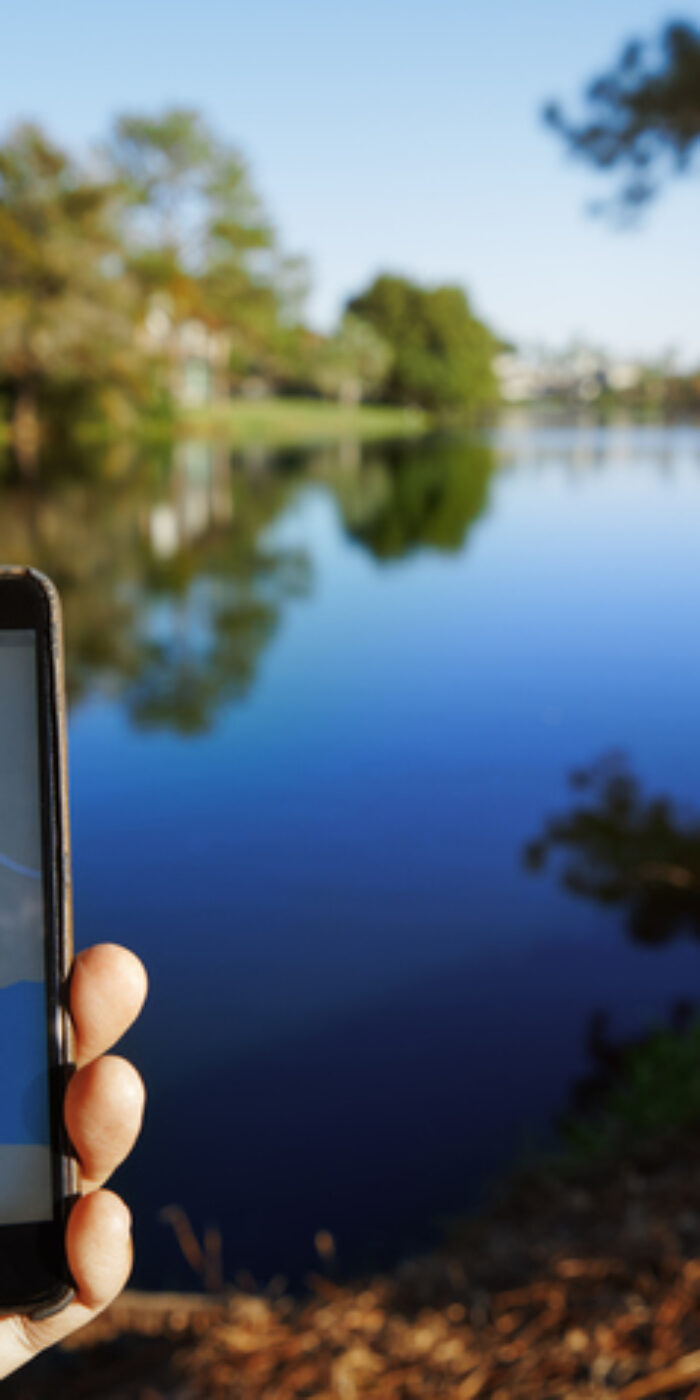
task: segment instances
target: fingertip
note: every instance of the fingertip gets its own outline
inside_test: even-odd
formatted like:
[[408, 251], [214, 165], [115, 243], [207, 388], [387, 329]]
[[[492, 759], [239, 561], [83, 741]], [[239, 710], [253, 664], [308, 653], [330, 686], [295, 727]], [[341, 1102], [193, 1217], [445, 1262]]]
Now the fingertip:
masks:
[[118, 953], [121, 959], [121, 975], [124, 980], [129, 983], [135, 1009], [135, 1016], [139, 1014], [146, 1000], [148, 993], [149, 982], [147, 970], [142, 960], [132, 950], [116, 945], [106, 945]]
[[70, 984], [70, 1005], [77, 1036], [77, 1062], [83, 1064], [103, 1053], [120, 1038], [139, 1015], [147, 994], [148, 982], [145, 967], [139, 958], [129, 950], [114, 944], [98, 944], [80, 953], [75, 961]]
[[142, 1127], [146, 1096], [144, 1081], [133, 1065], [119, 1056], [104, 1056], [79, 1069], [70, 1080], [65, 1096], [64, 1117], [69, 1137], [80, 1159], [85, 1190], [104, 1182], [131, 1151]]
[[106, 1307], [125, 1286], [132, 1268], [133, 1254], [131, 1232], [132, 1220], [130, 1210], [119, 1196], [109, 1190], [99, 1190], [77, 1201], [69, 1218], [66, 1235], [66, 1244], [69, 1266], [78, 1290], [78, 1302], [94, 1311]]
[[80, 980], [86, 973], [91, 980], [97, 979], [101, 983], [112, 984], [116, 978], [133, 1005], [135, 1016], [141, 1010], [148, 992], [148, 975], [144, 963], [132, 950], [121, 945], [105, 942], [93, 945], [77, 954], [74, 963], [72, 981]]

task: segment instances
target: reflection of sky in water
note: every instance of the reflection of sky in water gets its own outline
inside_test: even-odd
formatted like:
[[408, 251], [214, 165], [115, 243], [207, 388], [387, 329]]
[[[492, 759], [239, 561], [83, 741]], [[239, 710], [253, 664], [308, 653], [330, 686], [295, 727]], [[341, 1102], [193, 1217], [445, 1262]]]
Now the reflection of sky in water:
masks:
[[215, 609], [226, 601], [226, 585], [217, 586], [210, 580], [200, 580], [190, 588], [185, 598], [176, 600], [162, 599], [150, 604], [142, 617], [140, 631], [145, 640], [187, 655], [197, 662], [205, 661], [215, 643]]
[[[139, 732], [116, 702], [92, 699], [72, 716], [73, 791], [79, 938], [124, 938], [145, 955], [153, 977], [153, 1001], [133, 1046], [154, 1086], [151, 1125], [129, 1176], [146, 1232], [157, 1205], [173, 1199], [222, 1223], [227, 1240], [238, 1243], [233, 1261], [266, 1270], [309, 1263], [312, 1228], [327, 1223], [359, 1258], [373, 1240], [396, 1248], [441, 1211], [460, 1208], [485, 1172], [509, 1157], [529, 1132], [542, 1132], [583, 1066], [585, 1027], [595, 1007], [609, 1009], [620, 1034], [664, 1015], [671, 1001], [697, 985], [697, 949], [682, 939], [658, 954], [641, 951], [623, 936], [620, 915], [569, 897], [551, 880], [526, 873], [520, 853], [548, 814], [566, 804], [568, 771], [615, 747], [625, 751], [642, 785], [697, 807], [700, 781], [696, 728], [700, 688], [699, 436], [688, 433], [519, 434], [503, 435], [504, 469], [490, 480], [487, 508], [460, 551], [420, 548], [384, 564], [343, 532], [341, 507], [327, 485], [304, 487], [264, 537], [269, 548], [307, 551], [314, 585], [308, 599], [285, 604], [283, 623], [258, 657], [255, 683], [244, 698], [223, 706], [211, 732], [184, 739], [162, 729]], [[205, 655], [210, 637], [206, 582], [189, 593], [186, 616], [159, 601], [147, 613], [147, 625], [161, 644], [186, 624], [188, 646]], [[272, 1204], [271, 1163], [284, 1141], [285, 1189]], [[231, 1200], [232, 1158], [242, 1197]]]

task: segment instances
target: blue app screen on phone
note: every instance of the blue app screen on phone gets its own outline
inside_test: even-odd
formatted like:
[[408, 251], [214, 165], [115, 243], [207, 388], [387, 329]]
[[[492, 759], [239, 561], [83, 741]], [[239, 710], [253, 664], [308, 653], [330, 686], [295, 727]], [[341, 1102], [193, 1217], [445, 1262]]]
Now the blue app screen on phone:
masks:
[[31, 630], [0, 629], [0, 1225], [28, 1223], [52, 1218], [52, 1192], [49, 1108], [41, 804], [38, 735], [36, 634]]

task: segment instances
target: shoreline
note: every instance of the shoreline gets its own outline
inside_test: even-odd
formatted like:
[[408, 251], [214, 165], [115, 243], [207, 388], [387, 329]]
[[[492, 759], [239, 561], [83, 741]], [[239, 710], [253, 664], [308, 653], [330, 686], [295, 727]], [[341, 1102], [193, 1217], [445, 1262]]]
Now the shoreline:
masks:
[[[459, 419], [441, 418], [420, 409], [377, 404], [344, 405], [319, 399], [274, 397], [257, 399], [230, 398], [193, 409], [179, 409], [171, 419], [135, 418], [120, 425], [86, 420], [76, 425], [75, 440], [77, 445], [104, 447], [123, 441], [143, 446], [174, 443], [185, 438], [222, 443], [232, 448], [265, 447], [276, 449], [314, 447], [351, 441], [360, 443], [405, 438], [417, 438], [438, 430], [453, 432], [477, 432], [500, 426], [559, 427], [697, 427], [699, 421], [691, 415], [668, 416], [635, 412], [617, 404], [596, 412], [595, 407], [538, 403], [528, 404], [502, 404], [492, 417], [479, 424], [460, 423]], [[8, 450], [12, 440], [8, 421], [0, 419], [0, 450]]]
[[232, 399], [181, 413], [175, 420], [175, 436], [224, 441], [234, 447], [262, 445], [283, 447], [312, 446], [345, 440], [368, 441], [391, 438], [420, 436], [431, 429], [432, 417], [422, 410], [370, 404], [346, 405], [304, 398], [271, 398], [258, 400]]
[[544, 1167], [511, 1180], [483, 1213], [454, 1225], [442, 1249], [405, 1262], [389, 1273], [347, 1285], [316, 1276], [303, 1299], [232, 1291], [220, 1296], [127, 1292], [100, 1318], [53, 1355], [5, 1383], [7, 1400], [46, 1400], [60, 1392], [78, 1400], [248, 1400], [354, 1399], [363, 1395], [378, 1400], [511, 1400], [610, 1400], [612, 1394], [627, 1400], [669, 1396], [693, 1400], [700, 1394], [700, 1129], [661, 1137], [625, 1157], [562, 1174]]
[[[359, 442], [422, 436], [433, 428], [433, 418], [423, 410], [371, 404], [343, 405], [321, 400], [272, 397], [258, 400], [233, 398], [194, 409], [179, 409], [171, 419], [136, 418], [123, 424], [85, 420], [75, 426], [75, 442], [84, 446], [106, 446], [124, 440], [145, 446], [173, 442], [186, 438], [223, 442], [234, 448], [265, 446], [273, 448], [316, 446], [350, 440]], [[11, 446], [11, 431], [8, 421], [0, 420], [0, 450]]]

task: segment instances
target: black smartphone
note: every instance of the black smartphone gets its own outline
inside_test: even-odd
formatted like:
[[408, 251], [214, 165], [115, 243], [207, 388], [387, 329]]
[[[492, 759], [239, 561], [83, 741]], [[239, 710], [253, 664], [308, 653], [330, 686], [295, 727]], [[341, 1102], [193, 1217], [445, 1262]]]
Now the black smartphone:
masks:
[[63, 1097], [73, 1058], [72, 1032], [66, 997], [72, 957], [72, 908], [67, 786], [62, 634], [58, 596], [52, 584], [34, 569], [0, 567], [0, 1312], [46, 1316], [69, 1303], [75, 1291], [66, 1260], [64, 1241], [68, 1210], [79, 1189], [78, 1171], [63, 1129]]

